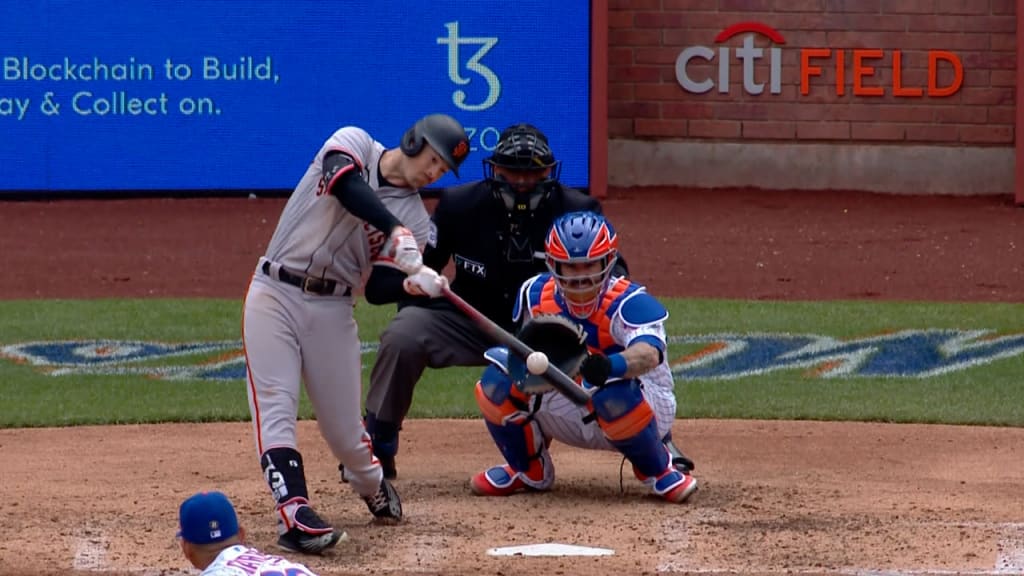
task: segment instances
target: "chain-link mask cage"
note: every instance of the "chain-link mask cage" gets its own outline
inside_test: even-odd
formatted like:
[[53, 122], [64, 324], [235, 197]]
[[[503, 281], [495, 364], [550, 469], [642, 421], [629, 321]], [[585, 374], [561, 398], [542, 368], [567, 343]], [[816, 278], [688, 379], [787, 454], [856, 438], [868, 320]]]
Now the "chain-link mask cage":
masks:
[[498, 142], [490, 157], [484, 160], [484, 174], [487, 179], [493, 178], [493, 167], [497, 166], [508, 170], [525, 171], [537, 171], [553, 168], [549, 178], [557, 181], [560, 175], [560, 162], [556, 160], [548, 142], [546, 135], [535, 126], [525, 123], [521, 123], [510, 126], [501, 132]]
[[[535, 267], [543, 262], [544, 258], [542, 247], [545, 231], [538, 227], [537, 221], [543, 221], [545, 217], [538, 216], [538, 208], [544, 204], [553, 192], [551, 186], [558, 187], [558, 182], [550, 181], [531, 193], [517, 195], [508, 188], [495, 192], [495, 197], [510, 202], [501, 207], [505, 209], [504, 218], [499, 220], [499, 226], [495, 231], [500, 249], [503, 253], [505, 262], [513, 264], [529, 264]], [[515, 205], [510, 205], [514, 198], [524, 201]], [[491, 182], [496, 186], [501, 186], [501, 183]]]
[[[550, 364], [557, 367], [573, 380], [579, 373], [580, 366], [587, 355], [586, 335], [582, 327], [564, 316], [545, 314], [529, 319], [517, 332], [516, 337], [534, 351], [543, 352], [548, 358]], [[509, 374], [516, 386], [526, 394], [540, 394], [554, 389], [552, 385], [540, 375], [529, 374], [525, 366], [525, 359], [510, 353], [508, 359]]]
[[[506, 261], [512, 263], [532, 263], [536, 257], [531, 240], [531, 226], [529, 222], [533, 214], [550, 196], [553, 190], [559, 186], [561, 164], [555, 157], [549, 145], [546, 135], [533, 125], [521, 123], [507, 127], [501, 134], [492, 155], [483, 161], [484, 176], [491, 187], [493, 195], [505, 210], [508, 217], [508, 229], [498, 231], [499, 241], [505, 248]], [[546, 176], [539, 180], [529, 190], [521, 190], [516, 185], [495, 172], [495, 167], [536, 177], [545, 171], [551, 170]]]
[[[483, 160], [483, 169], [484, 177], [493, 183], [495, 191], [510, 212], [516, 210], [535, 210], [537, 205], [553, 183], [557, 183], [560, 177], [561, 163], [555, 157], [550, 147], [546, 135], [533, 125], [525, 123], [519, 123], [511, 126], [502, 131], [497, 144], [490, 157]], [[510, 171], [536, 174], [551, 169], [546, 177], [540, 180], [529, 190], [518, 190], [516, 186], [495, 172], [495, 167]]]
[[556, 281], [557, 287], [571, 315], [577, 318], [588, 318], [595, 312], [604, 293], [608, 286], [618, 249], [618, 239], [613, 227], [602, 215], [592, 212], [583, 211], [564, 214], [555, 220], [545, 242], [546, 265]]

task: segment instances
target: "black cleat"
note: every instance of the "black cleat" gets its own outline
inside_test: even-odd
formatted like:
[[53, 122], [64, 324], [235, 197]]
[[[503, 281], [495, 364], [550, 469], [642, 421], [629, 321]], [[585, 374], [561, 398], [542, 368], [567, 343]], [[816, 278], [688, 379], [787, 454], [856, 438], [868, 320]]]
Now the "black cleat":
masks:
[[383, 479], [377, 491], [374, 495], [363, 498], [372, 514], [378, 523], [393, 524], [400, 522], [403, 516], [401, 502], [397, 492], [387, 479]]
[[670, 435], [666, 435], [663, 442], [669, 452], [673, 467], [683, 474], [689, 474], [695, 469], [695, 465], [692, 459], [688, 458], [674, 443]]
[[295, 526], [279, 537], [277, 545], [280, 549], [291, 552], [319, 555], [348, 536], [344, 531], [337, 531], [319, 517], [311, 507], [302, 504], [295, 512]]

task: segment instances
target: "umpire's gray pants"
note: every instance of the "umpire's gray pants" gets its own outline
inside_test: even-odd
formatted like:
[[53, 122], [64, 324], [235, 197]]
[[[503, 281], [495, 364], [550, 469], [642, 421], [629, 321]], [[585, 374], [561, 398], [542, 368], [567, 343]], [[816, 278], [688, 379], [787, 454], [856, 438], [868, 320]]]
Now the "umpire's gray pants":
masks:
[[[371, 373], [365, 411], [375, 414], [378, 421], [401, 425], [412, 403], [414, 388], [426, 367], [439, 368], [454, 366], [486, 366], [484, 352], [496, 344], [481, 331], [475, 323], [458, 310], [408, 306], [399, 310], [382, 334], [376, 360]], [[466, 382], [466, 393], [472, 395], [474, 381]]]

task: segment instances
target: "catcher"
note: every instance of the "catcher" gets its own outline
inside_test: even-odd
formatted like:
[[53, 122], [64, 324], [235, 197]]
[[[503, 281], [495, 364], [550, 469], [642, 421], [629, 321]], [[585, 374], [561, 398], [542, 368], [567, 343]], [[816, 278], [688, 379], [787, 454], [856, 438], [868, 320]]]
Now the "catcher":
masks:
[[592, 212], [570, 212], [555, 220], [544, 244], [548, 271], [523, 283], [514, 310], [514, 320], [523, 324], [517, 337], [530, 347], [546, 353], [551, 361], [571, 377], [582, 376], [581, 385], [592, 394], [587, 406], [576, 405], [538, 376], [528, 375], [523, 360], [509, 353], [506, 348], [491, 348], [486, 355], [490, 362], [476, 386], [476, 398], [488, 429], [506, 462], [476, 474], [471, 480], [471, 491], [480, 496], [505, 496], [521, 491], [543, 491], [552, 488], [556, 472], [547, 447], [555, 439], [575, 447], [619, 451], [631, 462], [635, 476], [661, 498], [674, 503], [685, 502], [697, 489], [697, 482], [688, 468], [673, 466], [671, 451], [660, 440], [670, 432], [676, 411], [673, 379], [666, 357], [665, 308], [640, 285], [610, 274], [619, 243], [613, 228], [602, 215]]

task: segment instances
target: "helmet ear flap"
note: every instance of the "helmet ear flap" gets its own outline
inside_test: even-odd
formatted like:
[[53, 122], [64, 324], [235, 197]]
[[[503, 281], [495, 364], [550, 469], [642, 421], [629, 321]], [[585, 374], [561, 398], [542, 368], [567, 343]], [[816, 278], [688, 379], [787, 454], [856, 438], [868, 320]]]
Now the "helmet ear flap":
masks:
[[422, 118], [403, 134], [399, 146], [404, 155], [412, 157], [420, 154], [425, 148], [428, 143], [439, 157], [448, 167], [455, 176], [459, 175], [459, 167], [470, 151], [469, 139], [462, 125], [455, 119], [445, 114], [432, 114]]
[[400, 145], [401, 151], [407, 156], [415, 156], [421, 152], [425, 143], [425, 139], [420, 128], [422, 121], [419, 121], [406, 131], [401, 140]]

